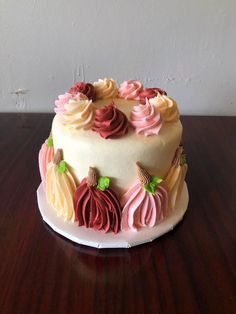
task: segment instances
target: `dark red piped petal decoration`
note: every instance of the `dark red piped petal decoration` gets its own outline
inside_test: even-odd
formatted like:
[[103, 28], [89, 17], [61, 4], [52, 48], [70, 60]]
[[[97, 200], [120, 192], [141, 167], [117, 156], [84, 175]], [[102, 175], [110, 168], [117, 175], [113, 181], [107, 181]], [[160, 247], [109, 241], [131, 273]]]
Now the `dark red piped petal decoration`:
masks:
[[139, 95], [140, 103], [145, 104], [145, 99], [148, 98], [148, 99], [156, 97], [159, 92], [162, 95], [167, 95], [167, 93], [163, 90], [159, 88], [145, 88]]
[[93, 85], [89, 83], [81, 82], [77, 82], [70, 88], [69, 93], [73, 95], [76, 95], [78, 93], [82, 93], [88, 97], [88, 99], [95, 100], [95, 90]]
[[74, 203], [75, 217], [77, 222], [79, 226], [84, 226], [88, 228], [92, 228], [97, 231], [98, 230], [106, 233], [110, 231], [114, 232], [115, 234], [119, 232], [120, 228], [121, 216], [121, 206], [119, 201], [114, 192], [109, 188], [104, 191], [99, 190], [95, 185], [90, 184], [88, 179], [84, 178], [74, 194]]
[[100, 136], [106, 139], [111, 138], [109, 139], [114, 139], [119, 138], [125, 135], [128, 131], [128, 127], [129, 123], [127, 118], [125, 114], [118, 109], [117, 109], [115, 104], [112, 101], [111, 103], [102, 108], [95, 111], [95, 117], [94, 122], [92, 128], [92, 130], [100, 134]]

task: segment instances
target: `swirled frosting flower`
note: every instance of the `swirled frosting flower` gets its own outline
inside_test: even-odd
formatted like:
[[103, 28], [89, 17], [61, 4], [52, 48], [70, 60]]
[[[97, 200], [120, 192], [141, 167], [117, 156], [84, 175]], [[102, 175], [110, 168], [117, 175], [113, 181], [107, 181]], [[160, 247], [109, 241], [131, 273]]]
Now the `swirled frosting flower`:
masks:
[[133, 100], [139, 100], [139, 95], [143, 89], [141, 82], [134, 80], [128, 80], [121, 83], [121, 84], [119, 88], [119, 97], [121, 98]]
[[94, 122], [92, 128], [92, 130], [100, 134], [100, 136], [106, 139], [108, 138], [113, 139], [121, 137], [127, 133], [128, 131], [128, 122], [127, 118], [124, 113], [117, 109], [113, 101], [111, 103], [102, 108], [95, 111], [95, 117]]
[[55, 101], [55, 105], [56, 107], [54, 108], [54, 112], [60, 115], [61, 113], [62, 115], [65, 111], [64, 105], [73, 97], [70, 93], [66, 93], [62, 95], [59, 95], [57, 100]]
[[156, 97], [159, 92], [162, 95], [167, 95], [167, 93], [163, 90], [159, 88], [144, 88], [140, 94], [139, 93], [139, 97], [140, 103], [144, 104], [146, 100], [147, 97], [148, 99]]
[[72, 98], [64, 105], [65, 111], [62, 116], [62, 120], [63, 124], [67, 125], [71, 128], [76, 129], [82, 129], [86, 130], [89, 129], [92, 123], [94, 115], [94, 108], [91, 100], [90, 100], [84, 95], [80, 93], [76, 95], [76, 98]]
[[88, 98], [89, 99], [94, 100], [95, 98], [95, 93], [94, 86], [92, 84], [83, 82], [77, 82], [70, 88], [69, 93], [73, 95], [75, 95], [79, 93], [81, 93], [87, 96]]
[[158, 94], [157, 96], [149, 100], [152, 105], [153, 105], [160, 111], [161, 117], [165, 122], [175, 122], [179, 120], [179, 113], [178, 109], [177, 104], [174, 99], [171, 98], [164, 95]]
[[95, 95], [96, 99], [103, 99], [116, 98], [118, 94], [118, 91], [116, 83], [113, 79], [109, 79], [105, 78], [103, 79], [99, 79], [96, 83], [95, 81], [93, 85], [95, 90]]
[[156, 106], [151, 105], [148, 99], [146, 99], [146, 104], [144, 105], [140, 104], [136, 106], [134, 106], [133, 110], [130, 115], [131, 124], [135, 127], [136, 133], [145, 135], [146, 136], [154, 135], [158, 134], [162, 126], [162, 122], [159, 111], [154, 107]]

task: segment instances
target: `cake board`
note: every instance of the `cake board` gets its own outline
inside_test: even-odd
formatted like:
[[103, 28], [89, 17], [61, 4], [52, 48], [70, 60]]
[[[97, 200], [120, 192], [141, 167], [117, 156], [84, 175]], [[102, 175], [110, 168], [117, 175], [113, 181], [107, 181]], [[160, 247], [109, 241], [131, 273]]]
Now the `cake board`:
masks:
[[97, 248], [128, 248], [152, 241], [157, 238], [170, 231], [182, 220], [187, 209], [189, 196], [188, 195], [188, 191], [186, 183], [184, 184], [181, 196], [173, 212], [163, 221], [153, 228], [141, 228], [138, 232], [130, 231], [122, 231], [117, 234], [110, 232], [105, 234], [101, 232], [98, 232], [83, 226], [79, 228], [77, 222], [68, 222], [57, 216], [55, 211], [49, 203], [48, 205], [42, 182], [37, 191], [38, 206], [43, 219], [54, 231], [76, 243]]

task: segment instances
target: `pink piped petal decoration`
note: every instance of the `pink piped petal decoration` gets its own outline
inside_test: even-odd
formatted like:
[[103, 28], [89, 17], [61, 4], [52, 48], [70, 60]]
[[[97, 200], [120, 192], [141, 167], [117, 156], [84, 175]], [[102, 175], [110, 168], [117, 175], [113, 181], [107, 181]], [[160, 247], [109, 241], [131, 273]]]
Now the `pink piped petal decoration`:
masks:
[[121, 204], [123, 207], [121, 226], [121, 230], [130, 230], [137, 231], [142, 227], [153, 227], [162, 221], [166, 217], [168, 205], [168, 196], [166, 191], [163, 186], [158, 186], [155, 195], [152, 194], [145, 191], [139, 181], [136, 181], [134, 185], [122, 196], [121, 200]]
[[46, 174], [47, 170], [47, 166], [53, 159], [54, 154], [54, 150], [53, 146], [49, 146], [47, 142], [47, 141], [44, 143], [43, 143], [39, 152], [38, 158], [40, 174], [43, 184], [45, 187]]

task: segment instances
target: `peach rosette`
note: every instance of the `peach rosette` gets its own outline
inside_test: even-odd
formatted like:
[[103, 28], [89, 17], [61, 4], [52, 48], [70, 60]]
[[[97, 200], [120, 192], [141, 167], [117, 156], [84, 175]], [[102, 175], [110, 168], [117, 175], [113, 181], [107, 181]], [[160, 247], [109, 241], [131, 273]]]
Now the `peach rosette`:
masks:
[[161, 115], [162, 120], [165, 122], [177, 122], [179, 119], [179, 113], [177, 104], [175, 100], [163, 94], [162, 96], [160, 93], [155, 97], [150, 99], [150, 104], [154, 105], [159, 111]]
[[64, 111], [62, 115], [61, 114], [61, 119], [62, 123], [68, 127], [70, 129], [78, 130], [83, 129], [81, 130], [86, 130], [90, 128], [93, 122], [94, 114], [94, 107], [92, 101], [87, 98], [88, 97], [81, 93], [78, 93], [65, 104], [64, 105]]
[[95, 94], [96, 100], [103, 99], [112, 99], [117, 97], [118, 93], [118, 89], [116, 83], [113, 79], [109, 79], [105, 78], [103, 79], [99, 79], [96, 83], [95, 81], [93, 85], [95, 90]]

